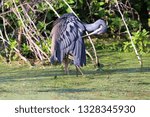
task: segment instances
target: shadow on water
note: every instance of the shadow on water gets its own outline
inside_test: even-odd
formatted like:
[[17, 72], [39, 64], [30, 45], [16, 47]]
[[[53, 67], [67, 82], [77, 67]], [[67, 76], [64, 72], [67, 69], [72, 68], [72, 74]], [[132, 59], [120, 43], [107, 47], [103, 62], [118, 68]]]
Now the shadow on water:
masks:
[[14, 82], [18, 80], [24, 80], [22, 79], [26, 80], [39, 79], [37, 78], [42, 79], [51, 77], [60, 76], [64, 76], [64, 72], [63, 74], [62, 70], [55, 70], [51, 71], [47, 70], [36, 70], [38, 71], [32, 70], [22, 70], [24, 71], [14, 72], [8, 72], [10, 73], [4, 76], [0, 76], [0, 82], [5, 82], [9, 81], [13, 82], [14, 80]]
[[[69, 89], [63, 88], [58, 88], [52, 89], [54, 88], [51, 88], [47, 89], [37, 90], [38, 93], [48, 93], [49, 91], [49, 93], [53, 92], [58, 93], [78, 93], [91, 92], [89, 93], [96, 92], [102, 92], [107, 90], [105, 89], [97, 89], [93, 88], [89, 89], [82, 88], [78, 89], [74, 89], [68, 88]], [[116, 90], [119, 92], [135, 92], [131, 90], [120, 89]], [[113, 89], [107, 89], [108, 92], [112, 92], [116, 93], [117, 92]], [[145, 91], [143, 92], [149, 93], [149, 91]], [[150, 83], [146, 83], [146, 85], [149, 85]]]
[[109, 70], [111, 69], [107, 70], [103, 70], [106, 72], [113, 73], [119, 73], [117, 74], [122, 73], [141, 73], [150, 72], [150, 67], [145, 67], [141, 68], [127, 68], [117, 69], [113, 69]]
[[85, 88], [81, 89], [65, 89], [59, 88], [57, 89], [51, 89], [39, 90], [36, 92], [51, 92], [64, 93], [74, 93], [87, 92], [93, 92], [95, 90], [91, 89], [83, 89]]
[[138, 85], [150, 85], [150, 83], [148, 82], [140, 82], [142, 83], [138, 83]]
[[[3, 76], [0, 76], [0, 80], [1, 84], [3, 82], [14, 82], [19, 81], [23, 79], [24, 80], [35, 80], [40, 79], [42, 80], [47, 78], [48, 80], [51, 77], [53, 79], [65, 76], [67, 77], [68, 76], [64, 74], [63, 70], [51, 70], [53, 71], [47, 70], [22, 70], [24, 71], [19, 71], [19, 73], [15, 72], [9, 72], [11, 73]], [[85, 76], [88, 75], [98, 74], [101, 75], [106, 75], [111, 73], [111, 74], [115, 73], [113, 74], [131, 73], [143, 73], [150, 72], [150, 67], [143, 67], [142, 69], [140, 68], [126, 68], [118, 69], [120, 68], [116, 69], [107, 69], [99, 70], [101, 69], [96, 70], [92, 69], [91, 70], [87, 70], [83, 71]], [[71, 70], [69, 76], [76, 76], [76, 70]], [[80, 76], [81, 75], [77, 76], [80, 77]]]

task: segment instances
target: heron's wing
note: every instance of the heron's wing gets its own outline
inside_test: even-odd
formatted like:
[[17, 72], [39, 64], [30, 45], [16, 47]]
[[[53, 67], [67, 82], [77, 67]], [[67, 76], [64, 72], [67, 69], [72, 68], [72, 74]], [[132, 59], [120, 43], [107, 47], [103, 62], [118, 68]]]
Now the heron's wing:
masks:
[[54, 43], [55, 47], [53, 48], [54, 52], [51, 57], [51, 61], [52, 63], [57, 60], [57, 61], [61, 63], [62, 62], [65, 55], [71, 54], [72, 55], [74, 60], [73, 60], [75, 65], [79, 66], [83, 66], [84, 65], [86, 61], [85, 54], [85, 48], [84, 41], [82, 39], [82, 34], [84, 30], [84, 26], [80, 23], [74, 15], [71, 15], [71, 16], [60, 19], [59, 20], [61, 21], [56, 23], [52, 30], [52, 41], [56, 41]]

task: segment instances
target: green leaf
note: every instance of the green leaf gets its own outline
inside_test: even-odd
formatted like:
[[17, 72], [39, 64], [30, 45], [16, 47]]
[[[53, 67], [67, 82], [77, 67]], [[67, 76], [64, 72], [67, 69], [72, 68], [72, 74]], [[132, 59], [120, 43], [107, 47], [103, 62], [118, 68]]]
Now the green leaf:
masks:
[[70, 7], [69, 9], [68, 7], [66, 10], [67, 13], [70, 13], [71, 11]]
[[104, 2], [99, 2], [99, 5], [102, 6], [106, 3]]
[[74, 4], [75, 1], [73, 0], [68, 0], [67, 2], [70, 4]]
[[17, 45], [17, 41], [16, 40], [10, 39], [10, 47], [12, 51]]

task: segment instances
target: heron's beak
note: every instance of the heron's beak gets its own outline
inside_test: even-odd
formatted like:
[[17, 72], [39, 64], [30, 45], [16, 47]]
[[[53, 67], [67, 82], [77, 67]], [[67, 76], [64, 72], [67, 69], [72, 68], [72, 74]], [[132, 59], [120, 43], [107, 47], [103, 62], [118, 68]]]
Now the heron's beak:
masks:
[[97, 33], [95, 34], [101, 34], [106, 32], [107, 30], [107, 26], [104, 26], [100, 25], [100, 28], [97, 29]]
[[88, 34], [89, 35], [81, 36], [84, 37], [90, 36], [96, 34], [101, 34], [105, 32], [106, 32], [107, 29], [106, 26], [104, 28], [101, 24], [100, 27], [94, 31]]

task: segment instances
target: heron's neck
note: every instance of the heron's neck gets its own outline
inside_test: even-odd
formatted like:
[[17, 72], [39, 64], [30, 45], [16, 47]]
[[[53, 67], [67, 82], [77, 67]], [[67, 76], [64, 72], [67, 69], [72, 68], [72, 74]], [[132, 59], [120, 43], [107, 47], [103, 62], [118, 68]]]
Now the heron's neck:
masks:
[[84, 25], [86, 29], [86, 31], [91, 32], [95, 30], [99, 27], [99, 20], [96, 21], [96, 22], [89, 24], [84, 23]]

